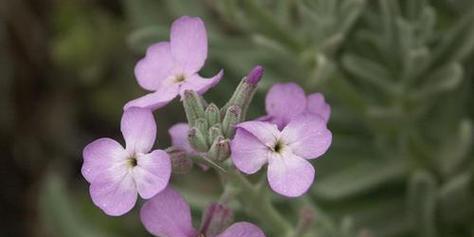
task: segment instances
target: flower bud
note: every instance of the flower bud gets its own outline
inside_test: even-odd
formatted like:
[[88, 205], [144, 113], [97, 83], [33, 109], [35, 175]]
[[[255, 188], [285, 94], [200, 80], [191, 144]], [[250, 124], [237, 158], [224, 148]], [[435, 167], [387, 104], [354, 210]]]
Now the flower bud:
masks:
[[211, 103], [206, 109], [205, 113], [206, 115], [207, 120], [210, 126], [214, 125], [215, 124], [220, 123], [220, 114], [219, 109], [215, 104]]
[[237, 105], [231, 105], [227, 110], [224, 117], [223, 122], [223, 133], [226, 138], [230, 138], [233, 134], [235, 130], [234, 126], [239, 123], [241, 118], [242, 112], [241, 108]]
[[255, 85], [259, 82], [262, 77], [264, 72], [264, 68], [262, 66], [258, 65], [257, 64], [247, 75], [245, 81], [249, 84]]
[[200, 130], [200, 131], [204, 137], [207, 137], [208, 133], [208, 124], [207, 120], [203, 118], [200, 118], [196, 120], [194, 126], [195, 127]]
[[220, 124], [215, 124], [210, 128], [208, 134], [209, 132], [208, 139], [209, 137], [209, 142], [211, 145], [218, 136], [223, 136], [222, 129], [222, 128]]
[[251, 70], [247, 76], [243, 78], [230, 99], [225, 106], [221, 109], [221, 113], [225, 113], [231, 105], [236, 105], [241, 108], [241, 112], [240, 121], [245, 120], [246, 111], [255, 93], [257, 85], [263, 75], [263, 67], [257, 66]]
[[183, 95], [183, 105], [186, 115], [189, 124], [194, 125], [196, 120], [200, 118], [204, 118], [205, 116], [203, 101], [203, 100], [200, 95], [199, 95], [194, 91], [190, 90], [186, 90]]
[[175, 174], [185, 174], [189, 172], [192, 168], [193, 167], [193, 163], [192, 161], [184, 150], [175, 147], [171, 147], [165, 150], [169, 154], [172, 166], [172, 172]]
[[214, 161], [222, 161], [229, 157], [230, 155], [230, 140], [226, 139], [222, 136], [218, 136], [214, 141], [211, 146], [208, 152], [208, 157]]
[[221, 204], [215, 203], [209, 206], [203, 214], [202, 218], [201, 223], [200, 233], [202, 233], [206, 236], [216, 236], [224, 231], [232, 223], [234, 218], [233, 211], [229, 208]]
[[190, 129], [188, 133], [188, 139], [191, 145], [195, 150], [203, 152], [207, 152], [208, 148], [209, 148], [207, 143], [206, 139], [199, 129], [195, 127], [194, 127]]

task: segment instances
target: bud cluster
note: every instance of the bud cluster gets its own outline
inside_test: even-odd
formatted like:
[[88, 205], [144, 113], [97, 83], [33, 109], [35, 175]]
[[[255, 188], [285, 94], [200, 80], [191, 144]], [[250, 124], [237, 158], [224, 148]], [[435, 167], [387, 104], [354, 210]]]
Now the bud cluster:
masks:
[[257, 65], [247, 76], [243, 78], [228, 102], [221, 108], [213, 103], [208, 104], [202, 96], [192, 90], [185, 90], [183, 96], [183, 105], [189, 126], [188, 137], [189, 142], [194, 149], [200, 152], [213, 162], [221, 162], [227, 159], [230, 155], [230, 141], [235, 131], [235, 125], [245, 120], [245, 114], [250, 103], [255, 93], [257, 84], [263, 75], [263, 68]]

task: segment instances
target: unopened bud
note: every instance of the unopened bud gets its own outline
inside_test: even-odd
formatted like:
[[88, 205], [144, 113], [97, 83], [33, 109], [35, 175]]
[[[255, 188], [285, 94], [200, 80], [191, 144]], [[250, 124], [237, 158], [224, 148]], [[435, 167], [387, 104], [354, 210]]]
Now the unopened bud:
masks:
[[235, 130], [235, 125], [239, 123], [241, 118], [242, 112], [241, 108], [237, 105], [231, 105], [227, 110], [224, 117], [223, 122], [223, 133], [226, 138], [230, 138], [233, 134]]
[[188, 133], [188, 139], [191, 145], [195, 150], [203, 152], [207, 152], [208, 148], [209, 148], [207, 143], [206, 139], [199, 129], [195, 127], [194, 127], [190, 129]]
[[215, 139], [208, 152], [208, 157], [214, 161], [220, 161], [218, 162], [225, 160], [230, 154], [230, 139], [226, 139], [222, 136], [220, 136]]
[[209, 134], [208, 136], [209, 140], [208, 140], [211, 145], [217, 137], [222, 136], [223, 136], [222, 128], [220, 124], [214, 124], [209, 130]]
[[221, 233], [230, 226], [233, 221], [234, 217], [232, 209], [229, 208], [221, 204], [215, 203], [209, 206], [203, 214], [202, 218], [201, 223], [200, 233], [202, 233], [206, 236], [216, 236]]
[[211, 103], [206, 109], [205, 113], [206, 115], [207, 120], [210, 126], [214, 125], [215, 124], [220, 123], [220, 114], [219, 109], [215, 104]]
[[243, 78], [238, 86], [234, 92], [231, 98], [227, 103], [221, 110], [221, 113], [225, 114], [229, 107], [233, 105], [236, 105], [240, 107], [241, 111], [240, 121], [245, 120], [245, 116], [249, 105], [252, 100], [256, 90], [256, 86], [262, 77], [263, 73], [263, 67], [257, 66], [251, 70], [247, 76]]
[[199, 95], [194, 91], [190, 90], [186, 90], [184, 93], [183, 98], [183, 105], [186, 115], [189, 124], [195, 124], [195, 121], [200, 118], [204, 118], [205, 116], [203, 101], [203, 100], [200, 95]]
[[175, 174], [185, 174], [189, 172], [192, 168], [193, 167], [193, 163], [192, 161], [184, 150], [175, 147], [171, 147], [165, 150], [167, 151], [167, 152], [170, 156], [170, 158], [172, 166], [172, 172]]
[[259, 82], [262, 77], [264, 72], [264, 68], [262, 66], [258, 65], [257, 65], [247, 74], [246, 79], [245, 79], [247, 83], [254, 85], [255, 85]]
[[200, 118], [196, 120], [194, 126], [195, 127], [200, 130], [204, 137], [207, 137], [208, 133], [208, 124], [207, 120], [203, 118]]

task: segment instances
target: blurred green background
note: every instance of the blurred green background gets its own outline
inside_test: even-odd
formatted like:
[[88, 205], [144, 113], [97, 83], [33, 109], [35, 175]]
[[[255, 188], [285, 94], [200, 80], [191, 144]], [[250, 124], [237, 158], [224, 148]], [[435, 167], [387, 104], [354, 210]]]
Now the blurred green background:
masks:
[[[93, 139], [106, 136], [120, 139], [119, 122], [124, 102], [144, 94], [133, 77], [134, 65], [150, 43], [168, 39], [170, 22], [182, 15], [200, 16], [206, 23], [209, 35], [209, 57], [201, 75], [208, 77], [224, 67], [226, 76], [217, 87], [205, 95], [208, 100], [223, 105], [242, 76], [256, 64], [264, 65], [266, 72], [250, 112], [250, 118], [264, 114], [264, 95], [274, 82], [297, 82], [308, 92], [324, 92], [333, 110], [329, 126], [334, 134], [333, 146], [324, 157], [314, 162], [318, 174], [312, 189], [305, 197], [289, 202], [275, 196], [275, 204], [291, 219], [303, 202], [311, 202], [318, 207], [313, 228], [323, 237], [373, 237], [377, 236], [474, 237], [474, 158], [473, 154], [474, 78], [474, 0], [258, 0], [120, 0], [0, 0], [0, 188], [0, 236], [11, 237], [22, 236], [63, 237], [149, 236], [138, 221], [137, 208], [127, 215], [117, 218], [108, 217], [92, 204], [88, 195], [88, 185], [80, 174], [82, 148]], [[190, 201], [197, 217], [205, 205], [219, 195], [220, 188], [214, 174], [195, 171], [189, 175], [175, 177], [173, 181]], [[178, 100], [155, 113], [158, 121], [158, 148], [169, 147], [168, 127], [186, 118]], [[237, 209], [239, 219], [250, 219]]]

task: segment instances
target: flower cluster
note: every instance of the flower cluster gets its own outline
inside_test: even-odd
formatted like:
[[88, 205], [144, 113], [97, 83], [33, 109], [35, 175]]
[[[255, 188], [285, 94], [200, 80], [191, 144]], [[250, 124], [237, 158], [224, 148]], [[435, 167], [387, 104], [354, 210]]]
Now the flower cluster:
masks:
[[[207, 32], [202, 19], [184, 16], [172, 23], [169, 42], [159, 42], [149, 47], [144, 58], [139, 61], [135, 68], [135, 75], [139, 85], [152, 93], [130, 101], [125, 105], [121, 123], [121, 129], [125, 142], [125, 148], [116, 141], [109, 138], [97, 139], [84, 148], [82, 174], [90, 184], [90, 194], [93, 202], [108, 215], [117, 216], [127, 213], [136, 205], [138, 195], [146, 201], [141, 208], [140, 217], [145, 228], [155, 236], [172, 237], [265, 237], [260, 228], [248, 222], [239, 222], [231, 225], [233, 214], [224, 202], [212, 204], [204, 214], [201, 227], [197, 230], [192, 226], [190, 208], [184, 199], [169, 185], [171, 174], [182, 174], [188, 172], [196, 162], [204, 170], [214, 168], [221, 173], [241, 171], [246, 174], [254, 174], [268, 163], [268, 183], [272, 190], [287, 197], [301, 196], [309, 189], [314, 180], [315, 170], [308, 160], [319, 157], [325, 153], [331, 144], [332, 136], [327, 126], [331, 109], [320, 93], [306, 96], [302, 88], [295, 84], [275, 84], [266, 96], [267, 115], [247, 122], [245, 116], [264, 69], [258, 65], [245, 76], [227, 103], [221, 108], [212, 103], [207, 103], [201, 95], [220, 81], [224, 75], [222, 70], [210, 79], [201, 78], [198, 73], [203, 66], [207, 57]], [[187, 123], [178, 123], [169, 129], [173, 146], [164, 150], [154, 149], [157, 128], [153, 111], [166, 105], [179, 94], [186, 113]]]

